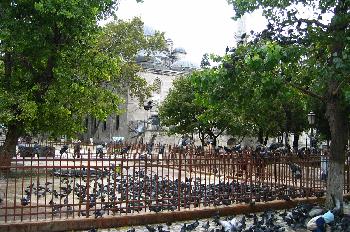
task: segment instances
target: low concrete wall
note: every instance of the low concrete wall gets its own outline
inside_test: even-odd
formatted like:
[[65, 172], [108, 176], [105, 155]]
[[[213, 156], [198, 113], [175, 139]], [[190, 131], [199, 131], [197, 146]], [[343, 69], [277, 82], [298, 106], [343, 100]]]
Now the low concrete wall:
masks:
[[[52, 221], [27, 222], [8, 224], [0, 224], [0, 232], [37, 232], [58, 231], [81, 230], [87, 230], [93, 228], [111, 228], [140, 225], [161, 223], [190, 220], [205, 218], [209, 218], [218, 212], [220, 216], [234, 215], [266, 211], [269, 209], [280, 210], [294, 207], [301, 203], [322, 203], [326, 200], [323, 196], [322, 198], [316, 198], [294, 199], [290, 201], [277, 200], [269, 202], [261, 203], [261, 202], [253, 204], [240, 204], [223, 207], [210, 207], [170, 212], [152, 213], [122, 216], [113, 216], [94, 219], [96, 218], [76, 219], [64, 219]], [[350, 195], [345, 195], [344, 198], [350, 199]]]

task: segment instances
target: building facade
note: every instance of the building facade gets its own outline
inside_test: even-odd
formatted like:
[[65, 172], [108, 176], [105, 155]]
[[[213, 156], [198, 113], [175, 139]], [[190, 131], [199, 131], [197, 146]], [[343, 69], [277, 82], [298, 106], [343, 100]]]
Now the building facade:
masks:
[[[159, 126], [158, 107], [168, 94], [174, 80], [179, 76], [188, 74], [194, 70], [198, 69], [198, 66], [186, 58], [186, 49], [179, 47], [173, 49], [173, 41], [167, 38], [168, 52], [157, 53], [151, 57], [140, 51], [136, 58], [137, 63], [144, 69], [138, 74], [145, 79], [149, 85], [157, 86], [151, 97], [142, 105], [138, 100], [131, 97], [130, 95], [126, 96], [125, 103], [122, 107], [126, 111], [120, 115], [110, 115], [106, 121], [98, 121], [90, 116], [85, 119], [85, 125], [87, 129], [86, 133], [82, 136], [85, 141], [92, 140], [97, 143], [115, 141], [141, 142], [145, 143], [149, 142], [152, 137], [153, 142], [167, 143], [168, 144], [177, 143], [180, 137], [175, 136], [169, 137]], [[150, 35], [153, 33], [151, 28], [145, 27], [145, 34]]]

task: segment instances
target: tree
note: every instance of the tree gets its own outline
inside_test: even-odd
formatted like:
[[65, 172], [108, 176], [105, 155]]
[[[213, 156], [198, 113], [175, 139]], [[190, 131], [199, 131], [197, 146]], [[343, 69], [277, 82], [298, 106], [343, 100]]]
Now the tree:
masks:
[[[241, 45], [231, 51], [219, 60], [221, 64], [220, 69], [224, 70], [215, 83], [207, 86], [211, 91], [211, 95], [216, 104], [220, 104], [220, 108], [228, 108], [241, 122], [241, 132], [245, 132], [245, 136], [250, 136], [257, 137], [259, 143], [266, 144], [269, 137], [275, 137], [283, 134], [293, 133], [296, 135], [302, 131], [306, 125], [306, 118], [302, 117], [305, 110], [305, 103], [300, 94], [293, 89], [289, 89], [280, 81], [275, 78], [280, 73], [269, 73], [259, 72], [255, 70], [256, 67], [247, 64], [247, 54], [255, 47], [254, 43], [241, 43]], [[286, 145], [289, 142], [285, 139]]]
[[173, 82], [173, 87], [159, 109], [159, 114], [162, 125], [171, 127], [170, 133], [176, 134], [198, 133], [202, 143], [204, 146], [205, 142], [204, 140], [207, 135], [211, 139], [214, 146], [216, 145], [217, 137], [221, 135], [224, 131], [231, 129], [233, 131], [238, 121], [231, 110], [226, 108], [222, 108], [221, 105], [217, 104], [212, 97], [211, 92], [215, 86], [210, 84], [213, 88], [208, 87], [209, 82], [214, 84], [218, 75], [221, 75], [219, 69], [207, 69], [193, 72], [187, 76], [181, 77]]
[[[137, 75], [142, 68], [135, 62], [136, 58], [136, 54], [142, 50], [142, 51], [151, 56], [155, 52], [162, 51], [166, 49], [164, 34], [157, 31], [152, 35], [144, 36], [144, 24], [139, 18], [135, 18], [129, 21], [118, 20], [108, 24], [102, 28], [102, 30], [96, 41], [96, 49], [105, 55], [110, 59], [118, 58], [119, 73], [116, 73], [115, 79], [110, 84], [110, 79], [103, 85], [112, 88], [114, 94], [118, 94], [118, 96], [122, 98], [126, 97], [128, 93], [133, 97], [137, 98], [141, 104], [150, 96], [153, 87], [148, 85], [145, 79]], [[100, 122], [105, 119], [107, 114], [104, 114], [104, 116], [99, 118], [95, 127], [90, 136], [93, 137], [97, 130]], [[91, 117], [95, 117], [99, 114], [93, 112]]]
[[322, 141], [326, 140], [328, 143], [329, 146], [329, 141], [331, 140], [331, 136], [330, 132], [329, 125], [328, 121], [325, 115], [326, 111], [326, 105], [322, 102], [316, 99], [311, 99], [310, 103], [311, 107], [314, 111], [313, 111], [315, 114], [315, 127], [319, 136]]
[[[163, 124], [168, 126], [172, 125], [172, 131], [178, 133], [188, 133], [199, 132], [200, 138], [204, 139], [204, 135], [208, 136], [215, 142], [218, 136], [225, 132], [230, 135], [236, 137], [256, 136], [261, 144], [266, 143], [269, 136], [277, 136], [285, 132], [285, 134], [291, 133], [298, 134], [305, 128], [306, 120], [303, 116], [305, 104], [301, 100], [300, 95], [296, 94], [295, 90], [289, 90], [283, 86], [283, 83], [274, 81], [274, 76], [267, 73], [260, 75], [260, 73], [253, 74], [250, 68], [245, 63], [245, 57], [247, 50], [246, 46], [237, 47], [236, 53], [222, 57], [212, 56], [219, 65], [211, 68], [207, 67], [201, 71], [197, 71], [185, 77], [181, 78], [174, 83], [174, 89], [168, 96], [160, 111]], [[239, 60], [233, 68], [232, 64], [234, 59]]]
[[[327, 0], [313, 1], [264, 1], [260, 0], [252, 1], [248, 0], [238, 1], [227, 1], [233, 5], [237, 18], [247, 12], [251, 12], [262, 7], [264, 16], [268, 19], [267, 29], [257, 36], [257, 41], [265, 40], [266, 44], [247, 55], [248, 61], [257, 66], [259, 70], [280, 71], [280, 77], [286, 84], [295, 88], [307, 95], [317, 99], [325, 104], [326, 111], [325, 115], [328, 121], [331, 134], [329, 177], [327, 181], [327, 187], [326, 206], [330, 208], [334, 205], [333, 198], [343, 201], [343, 193], [345, 153], [345, 148], [347, 139], [349, 110], [347, 98], [349, 94], [349, 73], [350, 49], [349, 45], [350, 31], [350, 2], [346, 0], [332, 1]], [[312, 12], [312, 16], [307, 18], [298, 12], [300, 8], [307, 8]], [[288, 69], [290, 73], [285, 75], [283, 68], [288, 67], [289, 63], [298, 69]]]
[[159, 114], [161, 125], [166, 126], [170, 128], [169, 133], [172, 134], [184, 134], [193, 133], [201, 130], [200, 126], [196, 117], [196, 116], [201, 114], [203, 111], [202, 107], [195, 104], [194, 99], [194, 93], [191, 82], [186, 76], [182, 76], [175, 80], [174, 79], [173, 85], [164, 101], [162, 103], [159, 108]]
[[[123, 88], [128, 87], [135, 96], [141, 97], [148, 93], [144, 91], [145, 81], [136, 75], [138, 67], [132, 59], [138, 49], [152, 49], [162, 36], [158, 34], [153, 38], [144, 38], [143, 33], [142, 22], [138, 19], [127, 22], [120, 21], [116, 24], [111, 24], [104, 28], [98, 26], [97, 21], [114, 14], [118, 1], [104, 0], [94, 0], [87, 2], [83, 0], [71, 1], [44, 0], [40, 1], [1, 1], [0, 6], [0, 123], [6, 125], [7, 129], [6, 139], [1, 154], [8, 165], [11, 157], [15, 152], [15, 146], [19, 137], [29, 132], [34, 134], [42, 132], [49, 133], [54, 136], [61, 135], [74, 136], [83, 130], [82, 120], [87, 114], [103, 120], [112, 113], [121, 113], [119, 107], [123, 101]], [[158, 47], [166, 46], [164, 42]]]

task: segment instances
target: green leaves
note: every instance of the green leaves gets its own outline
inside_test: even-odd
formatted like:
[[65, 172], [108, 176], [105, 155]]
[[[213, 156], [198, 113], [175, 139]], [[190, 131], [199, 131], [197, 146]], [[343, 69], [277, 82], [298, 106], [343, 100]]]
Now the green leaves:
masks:
[[[267, 28], [260, 33], [255, 34], [253, 38], [245, 44], [237, 48], [232, 60], [234, 75], [230, 80], [234, 80], [238, 83], [247, 83], [243, 89], [250, 87], [255, 91], [241, 91], [259, 103], [257, 109], [265, 105], [263, 99], [268, 99], [276, 105], [271, 111], [279, 112], [277, 108], [282, 108], [286, 111], [291, 111], [287, 114], [292, 116], [297, 123], [287, 126], [299, 131], [305, 126], [305, 121], [298, 117], [299, 113], [305, 115], [306, 104], [323, 109], [321, 113], [325, 113], [325, 107], [331, 105], [336, 101], [343, 107], [338, 110], [348, 117], [349, 113], [349, 105], [348, 96], [350, 69], [350, 52], [349, 43], [350, 31], [346, 28], [350, 27], [349, 6], [343, 2], [326, 0], [316, 1], [304, 1], [240, 0], [238, 1], [228, 1], [233, 7], [237, 18], [257, 9], [261, 9], [268, 22]], [[248, 101], [243, 96], [239, 99], [245, 109], [249, 109]], [[307, 17], [301, 13], [301, 8], [308, 9], [311, 14]], [[312, 97], [320, 102], [316, 104], [306, 96]], [[322, 133], [327, 134], [324, 126], [320, 126]], [[332, 107], [328, 112], [336, 112]], [[239, 61], [243, 59], [245, 63]]]
[[135, 63], [135, 56], [140, 51], [154, 52], [165, 48], [165, 41], [162, 33], [157, 33], [153, 36], [147, 37], [143, 35], [143, 22], [137, 18], [130, 21], [118, 21], [110, 24], [103, 28], [98, 26], [97, 20], [114, 14], [114, 8], [119, 1], [107, 0], [93, 0], [89, 1], [81, 0], [64, 1], [60, 0], [41, 0], [39, 1], [17, 1], [15, 5], [10, 1], [0, 3], [0, 110], [0, 123], [13, 124], [20, 122], [26, 128], [21, 128], [28, 132], [36, 133], [43, 132], [55, 135], [65, 135], [74, 136], [78, 132], [83, 131], [83, 118], [90, 115], [104, 121], [108, 115], [122, 113], [120, 108], [128, 89], [142, 101], [150, 94], [145, 81], [137, 75], [141, 68]]

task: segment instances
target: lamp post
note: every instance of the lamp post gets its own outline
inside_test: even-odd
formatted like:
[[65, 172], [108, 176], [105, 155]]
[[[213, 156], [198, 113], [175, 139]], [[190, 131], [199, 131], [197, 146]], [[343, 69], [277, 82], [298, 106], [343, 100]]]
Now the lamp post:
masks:
[[313, 127], [315, 123], [315, 113], [311, 111], [308, 115], [308, 121], [311, 127], [310, 142], [310, 148], [312, 148], [314, 144], [313, 141]]

